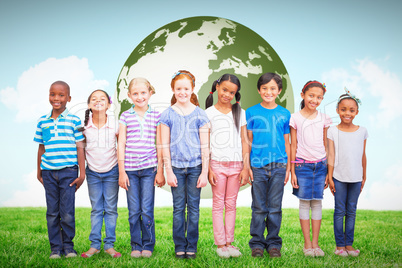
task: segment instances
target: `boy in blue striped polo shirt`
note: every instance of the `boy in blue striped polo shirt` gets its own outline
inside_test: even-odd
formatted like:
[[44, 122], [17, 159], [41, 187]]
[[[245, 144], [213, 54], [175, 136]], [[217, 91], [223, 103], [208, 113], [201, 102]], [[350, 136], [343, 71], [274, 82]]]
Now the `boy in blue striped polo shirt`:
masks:
[[80, 118], [67, 112], [66, 105], [71, 99], [69, 85], [62, 81], [56, 81], [51, 86], [49, 92], [49, 101], [53, 108], [50, 113], [41, 117], [38, 121], [34, 141], [39, 143], [37, 165], [37, 178], [44, 185], [47, 205], [47, 211], [46, 215], [49, 240], [51, 248], [50, 258], [60, 258], [63, 253], [67, 257], [73, 257], [77, 256], [74, 245], [72, 241], [75, 235], [75, 192], [82, 184], [85, 178], [85, 161], [83, 145], [84, 136], [78, 130], [81, 126]]

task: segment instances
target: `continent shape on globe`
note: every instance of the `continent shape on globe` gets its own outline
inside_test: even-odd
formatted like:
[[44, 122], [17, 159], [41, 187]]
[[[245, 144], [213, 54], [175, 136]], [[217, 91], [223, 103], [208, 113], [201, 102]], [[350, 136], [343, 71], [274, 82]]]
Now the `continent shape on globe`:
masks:
[[[263, 38], [253, 31], [239, 23], [224, 18], [214, 17], [191, 17], [172, 22], [158, 29], [146, 37], [132, 52], [125, 63], [118, 78], [116, 91], [114, 96], [115, 112], [116, 117], [133, 105], [127, 96], [129, 82], [135, 77], [145, 77], [155, 88], [156, 94], [152, 96], [149, 102], [152, 107], [161, 112], [169, 106], [172, 93], [170, 85], [173, 74], [179, 70], [187, 70], [194, 74], [196, 81], [195, 92], [198, 96], [201, 108], [205, 108], [205, 100], [211, 90], [212, 83], [222, 75], [228, 73], [236, 75], [241, 83], [241, 108], [246, 109], [260, 102], [261, 98], [257, 89], [257, 81], [261, 74], [268, 72], [278, 73], [283, 79], [283, 89], [277, 101], [278, 104], [293, 112], [294, 108], [294, 101], [292, 87], [288, 73], [283, 63], [275, 51]], [[202, 192], [201, 198], [212, 198], [209, 184]], [[170, 186], [163, 186], [166, 190], [170, 191]], [[215, 104], [218, 98], [214, 95]]]

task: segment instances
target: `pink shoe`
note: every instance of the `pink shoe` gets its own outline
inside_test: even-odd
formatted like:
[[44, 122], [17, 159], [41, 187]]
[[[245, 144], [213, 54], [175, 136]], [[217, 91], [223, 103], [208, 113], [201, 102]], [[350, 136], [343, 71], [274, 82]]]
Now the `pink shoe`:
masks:
[[335, 256], [336, 255], [343, 257], [347, 257], [348, 255], [347, 251], [346, 251], [342, 249], [338, 250], [338, 248], [335, 252]]
[[[121, 253], [117, 252], [118, 251], [112, 250], [115, 252], [108, 252], [108, 250], [105, 250], [105, 252], [114, 258], [120, 258], [122, 256]], [[112, 247], [111, 249], [113, 249]]]
[[83, 258], [89, 258], [96, 254], [97, 254], [101, 251], [99, 250], [96, 251], [92, 254], [90, 254], [86, 252], [82, 253], [81, 256]]
[[303, 248], [303, 250], [304, 256], [309, 257], [314, 257], [315, 255], [315, 253], [313, 249], [312, 248], [308, 248], [308, 249]]
[[240, 257], [242, 254], [237, 247], [232, 246], [234, 245], [229, 245], [228, 247], [227, 245], [228, 252], [229, 250], [229, 255], [232, 257]]
[[361, 251], [357, 249], [355, 250], [346, 250], [347, 254], [353, 257], [355, 257], [359, 256], [360, 252]]

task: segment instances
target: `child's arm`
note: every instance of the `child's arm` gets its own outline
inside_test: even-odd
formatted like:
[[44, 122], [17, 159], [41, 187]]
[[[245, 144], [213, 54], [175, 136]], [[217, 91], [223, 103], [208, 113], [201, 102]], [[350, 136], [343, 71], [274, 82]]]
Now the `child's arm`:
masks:
[[[324, 138], [324, 145], [326, 153], [327, 160], [328, 158], [328, 141], [327, 136], [328, 128], [330, 127], [326, 127], [325, 129], [324, 127], [324, 136], [323, 134]], [[326, 189], [328, 186], [329, 179], [328, 172], [326, 177], [324, 189]]]
[[119, 123], [119, 136], [117, 150], [118, 165], [119, 171], [119, 186], [128, 191], [128, 186], [130, 186], [129, 179], [125, 170], [125, 151], [127, 135], [126, 133], [127, 129], [126, 125], [122, 123]]
[[[248, 148], [248, 152], [251, 154], [253, 138], [253, 134], [252, 130], [247, 130], [247, 138]], [[249, 184], [251, 185], [254, 179], [253, 178], [253, 173], [251, 167], [250, 160], [248, 160], [249, 162], [250, 167], [249, 170], [249, 175], [250, 179]], [[250, 155], [248, 158], [250, 159]]]
[[333, 141], [330, 139], [328, 139], [328, 156], [327, 160], [328, 166], [328, 175], [327, 173], [329, 187], [333, 196], [335, 192], [336, 192], [335, 187], [333, 180], [333, 176], [335, 157], [335, 150], [334, 141]]
[[201, 152], [202, 166], [202, 171], [199, 177], [197, 184], [197, 188], [201, 188], [206, 186], [208, 181], [209, 161], [209, 127], [207, 123], [203, 125], [205, 126], [200, 127], [199, 131], [200, 139]]
[[170, 129], [167, 125], [161, 124], [161, 134], [162, 148], [162, 152], [163, 162], [165, 167], [167, 184], [172, 187], [177, 187], [177, 179], [174, 173], [173, 172], [171, 163], [170, 146]]
[[247, 131], [247, 126], [245, 125], [243, 126], [242, 126], [240, 130], [241, 132], [242, 154], [243, 160], [243, 168], [240, 174], [239, 178], [240, 186], [243, 186], [249, 183], [250, 171], [250, 154], [248, 142]]
[[285, 144], [285, 150], [288, 157], [287, 157], [286, 174], [285, 178], [284, 185], [286, 185], [289, 179], [290, 172], [291, 166], [291, 161], [289, 156], [291, 155], [290, 153], [290, 149], [289, 134], [284, 134]]
[[297, 143], [297, 131], [295, 128], [291, 127], [290, 126], [291, 144], [290, 158], [291, 162], [291, 182], [293, 188], [298, 189], [299, 187], [297, 183], [297, 178], [295, 172], [295, 163], [292, 163], [296, 159]]
[[70, 187], [74, 185], [76, 186], [76, 191], [80, 188], [82, 184], [85, 179], [85, 160], [84, 145], [85, 147], [84, 141], [78, 141], [80, 142], [76, 142], [77, 151], [77, 155], [79, 170], [79, 175], [70, 185]]
[[[215, 174], [212, 170], [211, 165], [209, 165], [208, 178], [209, 182], [211, 185], [212, 186], [216, 186], [217, 179]], [[209, 128], [208, 135], [210, 137], [211, 132]], [[209, 158], [210, 160], [211, 162], [211, 157]], [[211, 150], [210, 151], [211, 153]]]
[[41, 158], [44, 153], [45, 153], [45, 149], [44, 144], [39, 144], [37, 158], [37, 178], [42, 185], [43, 185], [42, 171], [40, 165], [41, 167]]
[[367, 160], [365, 151], [366, 149], [366, 143], [367, 139], [365, 140], [364, 141], [363, 153], [362, 160], [363, 172], [363, 176], [361, 186], [361, 191], [362, 191], [366, 181], [366, 172]]
[[163, 161], [162, 152], [161, 133], [161, 126], [160, 123], [157, 127], [156, 134], [156, 143], [157, 159], [158, 163], [156, 176], [155, 177], [154, 186], [157, 185], [160, 187], [164, 186], [165, 184], [165, 179], [163, 171]]

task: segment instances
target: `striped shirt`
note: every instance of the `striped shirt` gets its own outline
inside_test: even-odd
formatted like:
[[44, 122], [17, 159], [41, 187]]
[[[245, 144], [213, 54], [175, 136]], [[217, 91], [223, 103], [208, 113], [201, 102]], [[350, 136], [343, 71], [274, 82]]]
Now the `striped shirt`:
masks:
[[134, 110], [134, 105], [129, 109], [121, 114], [119, 122], [123, 124], [127, 127], [127, 131], [125, 152], [125, 171], [131, 171], [140, 170], [157, 166], [156, 139], [156, 131], [160, 118], [160, 112], [153, 110], [148, 105], [148, 110], [144, 113], [144, 118], [141, 120], [138, 114]]
[[57, 170], [78, 165], [76, 142], [84, 140], [84, 137], [78, 129], [82, 126], [79, 117], [68, 113], [67, 108], [63, 113], [59, 115], [57, 119], [51, 118], [52, 112], [41, 117], [38, 121], [34, 141], [45, 146], [45, 152], [41, 158], [41, 170]]

